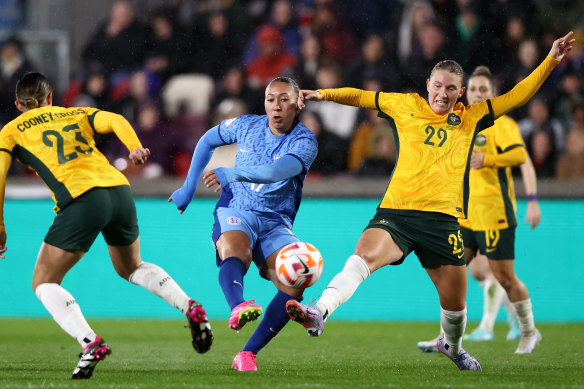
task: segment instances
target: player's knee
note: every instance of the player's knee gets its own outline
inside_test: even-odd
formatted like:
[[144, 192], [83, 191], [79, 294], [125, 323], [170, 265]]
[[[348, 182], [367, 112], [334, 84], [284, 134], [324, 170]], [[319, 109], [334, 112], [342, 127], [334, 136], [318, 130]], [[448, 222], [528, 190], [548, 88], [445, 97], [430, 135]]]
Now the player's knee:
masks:
[[504, 273], [498, 272], [500, 273], [495, 273], [495, 276], [497, 280], [506, 291], [508, 291], [512, 289], [517, 285], [517, 281], [518, 281], [514, 274], [510, 275], [511, 274]]

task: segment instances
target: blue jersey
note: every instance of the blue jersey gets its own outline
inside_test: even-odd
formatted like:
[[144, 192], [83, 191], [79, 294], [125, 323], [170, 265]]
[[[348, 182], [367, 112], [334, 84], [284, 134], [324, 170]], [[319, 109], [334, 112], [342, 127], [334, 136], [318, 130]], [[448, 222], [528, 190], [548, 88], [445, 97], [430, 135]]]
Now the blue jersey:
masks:
[[246, 115], [223, 121], [218, 127], [220, 138], [226, 144], [238, 143], [238, 149], [235, 162], [235, 168], [243, 168], [271, 164], [279, 158], [285, 155], [290, 155], [299, 160], [303, 168], [299, 175], [278, 182], [266, 184], [243, 182], [232, 182], [223, 188], [217, 207], [227, 207], [242, 210], [251, 210], [270, 213], [277, 213], [290, 228], [293, 222], [301, 201], [303, 181], [318, 152], [318, 144], [313, 133], [299, 122], [295, 122], [291, 130], [280, 136], [273, 135], [269, 127], [267, 115]]

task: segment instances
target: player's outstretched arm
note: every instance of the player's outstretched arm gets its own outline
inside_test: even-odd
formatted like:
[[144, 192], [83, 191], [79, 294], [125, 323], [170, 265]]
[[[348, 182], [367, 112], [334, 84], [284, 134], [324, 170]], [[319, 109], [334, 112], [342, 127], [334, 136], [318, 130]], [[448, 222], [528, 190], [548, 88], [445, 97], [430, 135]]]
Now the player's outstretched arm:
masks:
[[214, 190], [217, 192], [231, 182], [239, 181], [242, 182], [265, 183], [272, 183], [282, 181], [300, 174], [304, 169], [302, 163], [295, 157], [291, 155], [284, 155], [273, 163], [267, 165], [263, 165], [244, 168], [225, 168], [223, 167], [214, 169], [208, 172], [203, 176], [204, 182], [207, 188], [211, 188], [215, 185], [220, 185]]
[[527, 77], [508, 92], [491, 100], [493, 111], [496, 119], [497, 118], [520, 106], [524, 105], [537, 91], [552, 71], [572, 48], [575, 40], [571, 38], [574, 32], [570, 32], [566, 35], [556, 40], [555, 40], [546, 59]]
[[93, 123], [95, 131], [101, 134], [114, 132], [120, 140], [130, 152], [143, 147], [136, 133], [130, 123], [121, 115], [106, 111], [98, 111], [95, 115]]
[[193, 199], [201, 174], [204, 168], [209, 162], [216, 147], [221, 146], [225, 144], [219, 134], [218, 125], [206, 132], [196, 145], [189, 170], [183, 186], [175, 191], [167, 201], [174, 202], [181, 215]]
[[7, 239], [6, 229], [5, 228], [3, 210], [4, 206], [5, 190], [6, 180], [7, 174], [12, 162], [12, 157], [8, 153], [0, 151], [0, 258], [5, 259], [5, 253], [7, 249], [6, 245]]
[[321, 95], [323, 100], [332, 101], [341, 104], [370, 109], [376, 109], [375, 98], [377, 92], [363, 90], [355, 88], [346, 88], [326, 89], [319, 89], [317, 92]]
[[484, 167], [497, 168], [502, 168], [516, 166], [523, 164], [526, 161], [527, 153], [524, 147], [515, 147], [502, 153], [494, 154], [484, 154], [477, 150], [473, 150], [471, 158], [471, 167], [474, 169], [480, 169]]
[[520, 166], [525, 192], [528, 197], [528, 202], [525, 222], [530, 224], [531, 228], [533, 229], [538, 226], [541, 220], [541, 210], [537, 198], [537, 179], [535, 169], [529, 156], [528, 155], [525, 163]]

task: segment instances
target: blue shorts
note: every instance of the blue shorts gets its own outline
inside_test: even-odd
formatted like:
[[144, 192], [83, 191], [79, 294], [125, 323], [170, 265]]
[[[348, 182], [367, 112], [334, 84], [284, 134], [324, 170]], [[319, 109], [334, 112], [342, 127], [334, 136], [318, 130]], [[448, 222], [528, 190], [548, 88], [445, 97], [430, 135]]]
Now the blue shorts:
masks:
[[[266, 259], [273, 253], [285, 245], [299, 241], [295, 234], [285, 225], [280, 217], [275, 214], [252, 211], [244, 211], [231, 208], [219, 207], [214, 211], [215, 221], [212, 234], [212, 241], [215, 248], [217, 241], [222, 234], [229, 231], [242, 231], [246, 233], [249, 238], [252, 251], [253, 261], [260, 270]], [[220, 266], [221, 260], [217, 254], [217, 265]]]

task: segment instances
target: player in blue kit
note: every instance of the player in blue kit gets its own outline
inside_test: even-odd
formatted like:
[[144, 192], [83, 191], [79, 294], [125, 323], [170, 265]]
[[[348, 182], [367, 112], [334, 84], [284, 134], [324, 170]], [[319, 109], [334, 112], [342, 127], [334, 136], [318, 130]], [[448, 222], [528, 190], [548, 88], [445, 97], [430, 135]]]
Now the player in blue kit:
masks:
[[182, 187], [173, 193], [169, 201], [173, 201], [182, 213], [193, 198], [199, 179], [215, 148], [237, 142], [238, 150], [234, 168], [220, 167], [207, 172], [202, 177], [207, 188], [217, 185], [216, 192], [222, 190], [214, 212], [215, 220], [212, 233], [212, 240], [216, 250], [220, 285], [231, 310], [229, 327], [239, 332], [246, 323], [257, 319], [264, 310], [252, 300], [246, 301], [243, 296], [243, 278], [252, 262], [258, 267], [261, 276], [273, 282], [278, 291], [266, 309], [264, 317], [242, 350], [233, 359], [233, 368], [240, 371], [257, 371], [256, 355], [285, 325], [289, 319], [285, 306], [287, 299], [302, 300], [303, 290], [294, 289], [279, 282], [275, 270], [275, 260], [281, 248], [290, 243], [299, 241], [292, 231], [293, 222], [301, 201], [303, 181], [317, 154], [318, 146], [314, 134], [295, 119], [298, 108], [299, 88], [295, 81], [287, 77], [277, 77], [268, 84], [265, 93], [265, 115], [248, 115], [226, 120], [209, 130], [197, 144], [186, 180]]

